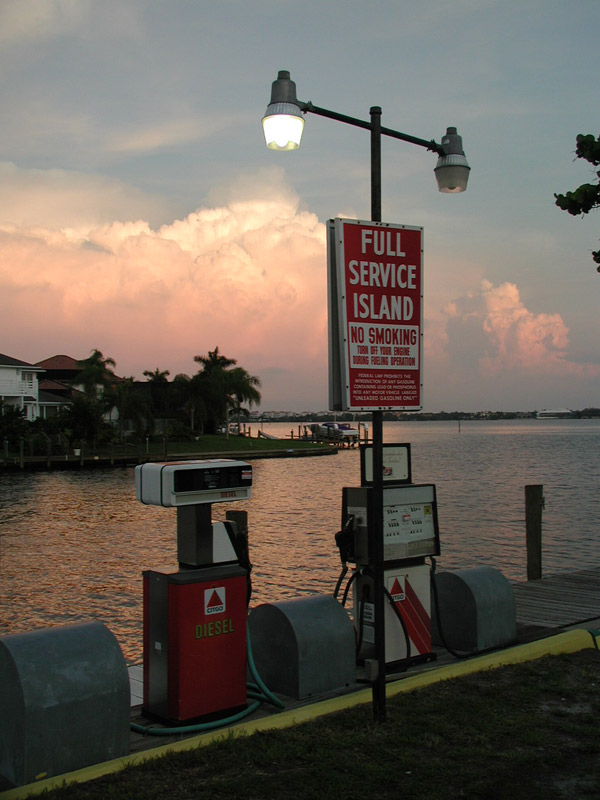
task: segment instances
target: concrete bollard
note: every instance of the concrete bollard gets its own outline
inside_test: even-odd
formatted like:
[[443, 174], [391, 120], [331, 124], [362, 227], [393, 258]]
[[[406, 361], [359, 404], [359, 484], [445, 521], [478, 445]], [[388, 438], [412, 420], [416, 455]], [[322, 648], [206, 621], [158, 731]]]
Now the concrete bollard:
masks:
[[99, 622], [90, 622], [0, 637], [0, 707], [4, 724], [0, 726], [0, 774], [13, 785], [20, 786], [44, 777], [51, 777], [128, 754], [129, 749], [130, 699], [129, 679], [126, 665], [117, 641], [109, 629]]
[[[475, 568], [450, 571], [437, 573], [435, 577], [442, 630], [446, 644], [452, 649], [465, 652], [480, 651], [509, 644], [516, 639], [516, 608], [513, 590], [509, 582], [499, 570], [485, 566]], [[432, 642], [439, 646], [444, 644], [437, 623], [437, 614], [432, 613]], [[432, 599], [432, 607], [435, 607], [435, 593]]]
[[307, 597], [258, 606], [249, 615], [250, 640], [255, 663], [259, 674], [271, 691], [299, 699], [316, 694], [341, 688], [355, 682], [355, 640], [353, 624], [341, 604], [330, 595], [315, 595]]

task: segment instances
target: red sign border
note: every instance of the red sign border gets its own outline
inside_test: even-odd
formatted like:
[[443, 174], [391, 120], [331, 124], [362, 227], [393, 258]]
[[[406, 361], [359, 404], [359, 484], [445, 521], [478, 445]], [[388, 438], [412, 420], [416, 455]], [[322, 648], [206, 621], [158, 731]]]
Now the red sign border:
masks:
[[[423, 244], [424, 236], [423, 227], [391, 223], [340, 218], [336, 218], [328, 221], [328, 285], [329, 363], [330, 409], [338, 411], [384, 411], [388, 410], [415, 411], [423, 408], [423, 307], [424, 277], [423, 262], [424, 248]], [[418, 341], [418, 374], [415, 382], [419, 387], [418, 403], [398, 405], [391, 403], [356, 404], [352, 402], [350, 380], [351, 369], [349, 351], [348, 318], [345, 290], [345, 262], [344, 229], [346, 225], [354, 225], [368, 228], [381, 228], [386, 230], [417, 231], [420, 237], [420, 262], [418, 266], [419, 272], [420, 302]]]

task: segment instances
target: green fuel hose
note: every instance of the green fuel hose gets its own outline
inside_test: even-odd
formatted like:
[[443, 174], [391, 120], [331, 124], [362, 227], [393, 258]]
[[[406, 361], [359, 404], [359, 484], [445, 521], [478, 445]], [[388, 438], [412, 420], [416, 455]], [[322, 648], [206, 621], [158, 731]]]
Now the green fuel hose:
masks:
[[253, 713], [263, 702], [267, 701], [278, 708], [283, 710], [284, 704], [265, 685], [257, 671], [252, 652], [249, 628], [247, 624], [247, 658], [248, 666], [256, 684], [251, 683], [247, 684], [247, 695], [255, 700], [251, 705], [239, 712], [228, 717], [208, 722], [175, 727], [155, 728], [134, 723], [130, 723], [131, 731], [147, 735], [167, 736], [190, 733], [208, 731], [237, 722]]

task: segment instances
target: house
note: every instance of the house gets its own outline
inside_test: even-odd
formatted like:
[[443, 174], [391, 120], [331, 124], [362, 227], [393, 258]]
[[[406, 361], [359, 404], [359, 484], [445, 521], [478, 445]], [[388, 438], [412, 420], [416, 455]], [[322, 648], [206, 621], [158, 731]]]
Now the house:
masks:
[[39, 383], [39, 396], [40, 418], [47, 419], [57, 416], [61, 408], [70, 404], [72, 395], [70, 388], [64, 385], [40, 376]]
[[79, 374], [81, 370], [76, 360], [68, 356], [56, 356], [36, 363], [35, 367], [44, 371], [39, 379], [40, 417], [47, 419], [57, 415], [62, 407], [70, 404], [74, 393], [73, 387], [70, 385], [70, 381]]
[[[62, 404], [68, 404], [74, 396], [85, 392], [85, 386], [82, 377], [83, 368], [82, 362], [67, 355], [62, 354], [52, 356], [36, 363], [36, 367], [44, 370], [44, 377], [40, 384], [40, 388], [44, 393], [48, 393]], [[118, 421], [118, 413], [115, 408], [105, 411], [105, 419], [113, 423]], [[106, 377], [111, 385], [122, 382], [122, 378], [116, 375], [110, 370], [106, 370]], [[96, 395], [101, 398], [105, 387], [99, 384], [96, 388]]]
[[81, 372], [81, 366], [77, 360], [67, 355], [56, 355], [38, 362], [37, 361], [35, 366], [45, 371], [45, 377], [54, 381], [61, 382], [65, 381], [69, 384], [74, 384], [78, 376]]
[[[57, 355], [33, 364], [20, 360], [8, 355], [0, 354], [0, 404], [16, 408], [22, 411], [29, 422], [39, 418], [46, 419], [56, 416], [62, 407], [70, 404], [74, 395], [83, 393], [84, 386], [80, 376], [82, 372], [81, 362], [69, 356]], [[114, 422], [119, 419], [115, 408], [105, 413], [106, 420]], [[109, 372], [111, 383], [118, 383], [123, 379]], [[104, 387], [97, 386], [97, 391], [100, 395]]]
[[42, 368], [4, 354], [0, 354], [0, 403], [21, 410], [27, 420], [32, 421], [40, 416], [39, 393], [39, 375], [43, 372]]

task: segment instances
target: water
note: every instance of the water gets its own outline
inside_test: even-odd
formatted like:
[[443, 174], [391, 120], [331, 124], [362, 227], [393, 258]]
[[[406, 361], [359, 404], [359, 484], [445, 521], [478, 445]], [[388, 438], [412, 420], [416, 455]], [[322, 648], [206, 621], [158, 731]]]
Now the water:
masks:
[[[0, 474], [0, 633], [19, 632], [92, 618], [105, 622], [117, 637], [129, 663], [141, 661], [142, 633], [142, 569], [172, 565], [176, 557], [176, 510], [142, 505], [135, 498], [133, 469]], [[436, 483], [442, 553], [437, 563], [444, 569], [485, 564], [497, 567], [512, 581], [526, 578], [524, 485], [543, 483], [546, 505], [543, 515], [543, 574], [600, 565], [600, 459], [600, 420], [463, 422], [459, 433], [458, 423], [385, 423], [384, 441], [412, 443], [413, 482]], [[341, 566], [333, 537], [341, 524], [341, 487], [360, 484], [360, 460], [357, 450], [347, 450], [330, 457], [254, 460], [253, 497], [247, 502], [213, 506], [213, 518], [223, 518], [228, 507], [248, 510], [254, 592], [252, 604], [333, 590]], [[264, 424], [264, 430], [284, 436], [298, 427], [288, 423]]]

